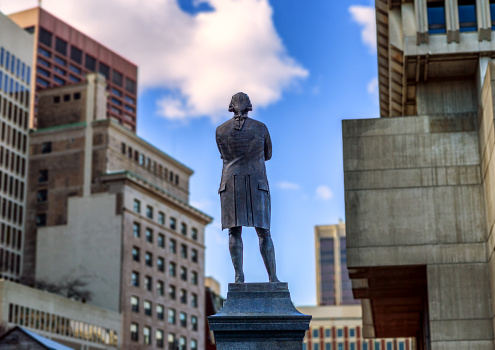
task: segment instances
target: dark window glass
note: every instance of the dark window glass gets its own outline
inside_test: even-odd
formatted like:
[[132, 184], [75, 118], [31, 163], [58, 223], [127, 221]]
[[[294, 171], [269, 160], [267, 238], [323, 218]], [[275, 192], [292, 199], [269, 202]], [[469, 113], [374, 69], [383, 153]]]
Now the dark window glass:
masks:
[[40, 170], [39, 173], [38, 182], [44, 182], [48, 181], [48, 170], [46, 169], [42, 169], [44, 170]]
[[176, 219], [173, 217], [171, 217], [170, 220], [170, 229], [175, 230], [176, 228]]
[[477, 31], [476, 10], [475, 0], [459, 0], [458, 3], [459, 16], [460, 32], [470, 32]]
[[119, 86], [122, 86], [123, 80], [123, 75], [120, 73], [114, 70], [112, 76], [112, 82], [115, 84]]
[[37, 77], [36, 80], [37, 83], [44, 87], [48, 87], [49, 86], [49, 82], [41, 78]]
[[70, 56], [72, 60], [80, 64], [82, 64], [82, 50], [79, 49], [73, 46], [71, 46], [71, 54]]
[[30, 27], [25, 28], [25, 31], [31, 34], [33, 34], [35, 30], [35, 27], [34, 26], [30, 26]]
[[137, 262], [141, 261], [140, 260], [140, 249], [137, 247], [133, 247], [132, 253], [133, 257], [133, 260]]
[[81, 93], [77, 92], [78, 93], [74, 93], [74, 100], [78, 100], [81, 99]]
[[54, 65], [53, 71], [54, 69], [54, 72], [63, 76], [67, 75], [66, 74], [66, 71], [55, 66]]
[[66, 82], [62, 79], [56, 76], [54, 76], [53, 79], [56, 83], [60, 85], [64, 85], [65, 83]]
[[139, 298], [135, 296], [131, 296], [130, 300], [131, 302], [131, 310], [134, 312], [139, 312]]
[[137, 272], [132, 272], [131, 277], [131, 282], [132, 286], [139, 287], [139, 273]]
[[109, 66], [101, 62], [99, 64], [99, 73], [100, 73], [105, 76], [106, 79], [109, 79], [110, 74], [110, 70]]
[[85, 67], [92, 72], [96, 71], [96, 58], [93, 57], [87, 54], [85, 56]]
[[50, 72], [44, 69], [39, 67], [38, 69], [38, 73], [41, 75], [45, 76], [46, 77], [50, 77]]
[[43, 142], [41, 146], [41, 153], [51, 153], [52, 149], [52, 145], [50, 141], [46, 142]]
[[172, 239], [171, 239], [169, 243], [169, 249], [170, 253], [171, 253], [175, 254], [176, 252], [176, 241]]
[[444, 1], [437, 1], [433, 2], [428, 2], [427, 4], [428, 20], [428, 24], [429, 34], [439, 34], [446, 33], [445, 7]]
[[52, 43], [52, 33], [42, 28], [40, 28], [39, 37], [39, 41], [43, 44], [47, 46], [51, 47]]
[[63, 59], [57, 56], [55, 56], [54, 59], [55, 62], [59, 64], [64, 66], [66, 65], [66, 61]]
[[176, 298], [176, 287], [172, 285], [169, 285], [169, 291], [168, 289], [169, 297], [170, 299], [175, 300]]
[[128, 78], [126, 78], [125, 81], [125, 89], [129, 92], [135, 94], [136, 92], [136, 85], [135, 81], [132, 80]]
[[131, 340], [134, 341], [138, 342], [138, 324], [134, 323], [131, 323], [130, 330], [131, 336]]
[[146, 252], [145, 255], [145, 264], [150, 267], [152, 267], [152, 254], [148, 252]]
[[192, 228], [191, 233], [191, 237], [193, 240], [197, 240], [198, 238], [198, 232], [196, 228]]
[[44, 60], [40, 58], [38, 58], [38, 64], [42, 65], [48, 68], [52, 67], [51, 66], [51, 64], [47, 61]]
[[70, 75], [69, 78], [71, 81], [77, 83], [81, 81], [80, 79], [72, 75]]
[[65, 94], [63, 97], [63, 101], [66, 102], [70, 101], [70, 94]]
[[72, 71], [77, 74], [82, 74], [82, 73], [81, 69], [80, 69], [73, 65], [71, 65], [70, 64], [69, 69]]
[[41, 48], [40, 46], [38, 49], [38, 51], [39, 53], [44, 56], [49, 58], [51, 57], [51, 53], [46, 50]]
[[158, 236], [157, 243], [159, 247], [164, 248], [165, 246], [165, 238], [163, 234], [159, 234]]
[[67, 49], [68, 45], [67, 41], [64, 40], [58, 37], [56, 37], [56, 43], [55, 48], [57, 52], [65, 56], [67, 56]]
[[[490, 0], [490, 10], [491, 22], [491, 26], [492, 30], [495, 30], [495, 0]], [[1, 66], [1, 61], [0, 64]]]
[[111, 93], [117, 96], [122, 97], [122, 92], [116, 89], [117, 88], [112, 88], [111, 91]]
[[196, 263], [198, 262], [198, 251], [196, 249], [192, 249], [191, 252], [191, 260]]
[[42, 189], [37, 192], [37, 202], [46, 202], [47, 200], [47, 191], [46, 189]]
[[183, 235], [187, 235], [187, 225], [185, 223], [181, 223], [181, 234]]

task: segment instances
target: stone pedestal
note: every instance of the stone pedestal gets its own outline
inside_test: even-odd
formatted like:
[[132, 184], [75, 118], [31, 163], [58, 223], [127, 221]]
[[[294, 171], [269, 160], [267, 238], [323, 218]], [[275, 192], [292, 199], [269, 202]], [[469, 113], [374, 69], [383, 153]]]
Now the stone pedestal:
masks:
[[215, 336], [217, 350], [259, 350], [263, 349], [294, 350], [301, 350], [305, 331], [309, 329], [311, 316], [302, 314], [296, 310], [291, 301], [287, 283], [235, 283], [229, 285], [227, 298], [223, 307], [218, 313], [208, 318], [209, 325]]

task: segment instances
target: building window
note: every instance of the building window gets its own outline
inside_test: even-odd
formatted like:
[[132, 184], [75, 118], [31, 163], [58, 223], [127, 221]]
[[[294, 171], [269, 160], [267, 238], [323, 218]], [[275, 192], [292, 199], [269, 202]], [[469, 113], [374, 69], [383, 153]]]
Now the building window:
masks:
[[132, 254], [133, 260], [137, 262], [141, 261], [140, 260], [140, 249], [137, 247], [133, 247]]
[[168, 349], [172, 350], [173, 348], [174, 350], [175, 344], [175, 334], [173, 333], [169, 333], [168, 336], [168, 340], [167, 338], [168, 344]]
[[[71, 56], [70, 54], [71, 59], [79, 64], [82, 64], [82, 50], [79, 49], [73, 46], [71, 46]], [[79, 74], [80, 74], [80, 69], [79, 72], [75, 72]]]
[[156, 340], [156, 346], [159, 348], [163, 348], [164, 346], [164, 334], [162, 330], [156, 330], [155, 336]]
[[196, 271], [192, 271], [191, 276], [191, 283], [194, 285], [198, 285], [198, 273]]
[[159, 304], [157, 304], [156, 307], [156, 315], [157, 319], [162, 320], [164, 320], [164, 306]]
[[380, 342], [381, 341], [375, 341], [374, 344], [374, 350], [379, 350], [381, 349]]
[[135, 296], [131, 296], [130, 300], [131, 304], [131, 310], [134, 312], [138, 313], [139, 311], [139, 298]]
[[158, 257], [157, 260], [157, 267], [158, 271], [163, 272], [165, 271], [165, 262], [163, 258], [162, 257]]
[[338, 350], [344, 350], [344, 344], [342, 343], [338, 343], [337, 346]]
[[163, 248], [165, 248], [165, 236], [162, 234], [158, 234], [158, 238], [157, 241], [158, 247]]
[[140, 224], [138, 223], [133, 223], [133, 236], [139, 238], [140, 236]]
[[317, 343], [313, 343], [313, 350], [319, 350], [319, 344]]
[[48, 142], [43, 142], [41, 146], [41, 153], [45, 154], [53, 152], [52, 151], [52, 144], [49, 140]]
[[427, 4], [428, 26], [428, 30], [429, 34], [441, 34], [446, 33], [445, 5], [443, 0], [437, 1], [428, 1]]
[[170, 253], [171, 253], [175, 254], [176, 252], [176, 241], [172, 239], [171, 238], [169, 245], [169, 249]]
[[191, 296], [191, 306], [194, 307], [198, 307], [198, 295], [194, 293], [192, 293]]
[[198, 320], [196, 316], [191, 316], [191, 327], [193, 331], [197, 331], [198, 329]]
[[181, 280], [186, 281], [187, 281], [187, 268], [183, 266], [181, 266], [180, 271], [180, 276]]
[[134, 271], [135, 272], [132, 272], [131, 278], [131, 282], [132, 286], [139, 287], [139, 273]]
[[152, 229], [148, 228], [146, 228], [146, 236], [145, 234], [146, 241], [152, 243], [153, 241], [153, 233]]
[[313, 338], [318, 338], [319, 336], [319, 332], [317, 328], [316, 328], [314, 329], [313, 330]]
[[174, 309], [170, 308], [168, 311], [168, 323], [171, 324], [175, 324], [176, 322], [176, 311]]
[[113, 69], [112, 78], [112, 82], [117, 85], [120, 86], [122, 86], [123, 80], [123, 75], [120, 73], [114, 70]]
[[152, 254], [150, 252], [146, 252], [145, 255], [145, 265], [151, 267], [152, 267]]
[[367, 342], [363, 342], [362, 347], [363, 350], [368, 350], [368, 343]]
[[185, 244], [181, 244], [180, 251], [180, 256], [183, 258], [187, 259], [188, 254], [187, 247]]
[[176, 276], [176, 264], [174, 262], [170, 262], [169, 265], [169, 276], [174, 277]]
[[99, 64], [99, 73], [101, 73], [107, 79], [109, 79], [110, 71], [110, 70], [109, 66], [101, 62]]
[[169, 298], [173, 300], [177, 299], [176, 298], [176, 287], [172, 285], [169, 285]]
[[39, 171], [38, 182], [43, 183], [48, 181], [48, 170], [46, 169], [44, 169]]
[[61, 54], [65, 56], [67, 55], [67, 46], [68, 46], [66, 41], [58, 37], [56, 37], [55, 48], [56, 51]]
[[136, 83], [132, 80], [128, 78], [126, 78], [125, 81], [125, 89], [129, 92], [133, 94], [137, 93], [136, 92]]
[[42, 202], [46, 202], [47, 200], [47, 192], [49, 192], [45, 189], [42, 189], [37, 192], [37, 201], [38, 203]]
[[350, 343], [349, 346], [350, 346], [349, 350], [356, 350], [356, 344], [354, 343]]
[[180, 292], [180, 302], [184, 304], [187, 304], [187, 291], [185, 289], [181, 289]]
[[186, 347], [187, 347], [186, 342], [186, 338], [182, 336], [181, 336], [179, 340], [179, 350], [187, 350]]
[[153, 219], [153, 207], [149, 206], [147, 206], [146, 209], [146, 217], [149, 219]]
[[191, 252], [191, 260], [196, 263], [198, 262], [198, 251], [196, 249], [192, 249]]
[[139, 200], [135, 199], [134, 198], [133, 208], [134, 212], [139, 213], [140, 213], [141, 207], [141, 202]]
[[162, 225], [166, 224], [165, 223], [165, 214], [163, 212], [159, 212], [158, 215], [158, 223]]
[[490, 7], [491, 25], [491, 29], [494, 30], [495, 30], [495, 0], [490, 0]]
[[151, 331], [150, 327], [146, 326], [143, 329], [144, 344], [148, 345], [151, 344]]
[[42, 213], [43, 214], [37, 214], [36, 217], [36, 226], [46, 226], [46, 214]]
[[138, 340], [138, 324], [134, 323], [131, 323], [130, 327], [131, 339], [133, 341], [137, 342]]
[[185, 223], [181, 223], [181, 234], [185, 236], [187, 235], [187, 225]]
[[143, 306], [144, 304], [144, 314], [148, 316], [151, 316], [152, 315], [151, 306], [151, 302], [146, 300], [145, 299]]
[[190, 345], [190, 350], [198, 350], [198, 344], [197, 340], [192, 339]]
[[332, 350], [332, 348], [331, 343], [327, 342], [325, 344], [325, 350]]
[[405, 350], [405, 343], [401, 341], [398, 343], [398, 346], [399, 350]]
[[353, 328], [349, 328], [349, 337], [355, 337], [355, 329]]
[[198, 232], [196, 228], [192, 228], [191, 233], [191, 238], [194, 240], [198, 240]]
[[187, 328], [187, 314], [183, 312], [180, 312], [180, 325], [185, 328]]
[[157, 289], [158, 295], [163, 296], [164, 296], [164, 282], [162, 281], [158, 281], [157, 284]]
[[476, 0], [458, 0], [459, 22], [460, 28], [460, 32], [472, 32], [477, 31], [476, 10]]
[[145, 286], [148, 291], [152, 291], [152, 277], [148, 276], [145, 276]]
[[41, 43], [49, 47], [51, 47], [52, 43], [52, 33], [40, 27], [39, 38], [40, 43]]
[[176, 219], [173, 217], [171, 217], [170, 220], [170, 229], [175, 230], [176, 230]]

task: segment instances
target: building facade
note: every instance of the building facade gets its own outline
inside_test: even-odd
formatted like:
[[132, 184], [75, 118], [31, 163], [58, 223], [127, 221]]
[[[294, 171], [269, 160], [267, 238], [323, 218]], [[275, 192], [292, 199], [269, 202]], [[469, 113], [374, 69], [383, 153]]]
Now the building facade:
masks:
[[8, 15], [12, 20], [34, 36], [34, 56], [29, 62], [33, 62], [34, 71], [33, 82], [37, 93], [32, 97], [31, 127], [38, 128], [37, 111], [38, 105], [37, 94], [42, 89], [76, 83], [84, 81], [86, 74], [93, 72], [98, 72], [106, 78], [108, 92], [109, 92], [106, 109], [106, 116], [115, 120], [126, 128], [135, 132], [137, 123], [136, 117], [137, 103], [137, 66], [121, 56], [39, 7]]
[[348, 265], [354, 296], [361, 299], [363, 307], [363, 334], [367, 337], [417, 337], [418, 349], [494, 349], [495, 282], [494, 235], [495, 164], [492, 156], [495, 148], [493, 92], [495, 88], [495, 31], [495, 4], [489, 0], [467, 1], [414, 1], [376, 0], [376, 9], [380, 103], [381, 119], [343, 121], [343, 133]]
[[189, 180], [192, 170], [138, 137], [133, 133], [112, 120], [106, 119], [106, 96], [105, 79], [100, 75], [93, 74], [87, 76], [87, 82], [40, 91], [38, 130], [32, 133], [28, 196], [30, 203], [35, 203], [28, 209], [29, 263], [36, 278], [56, 282], [71, 276], [85, 281], [93, 294], [90, 304], [122, 313], [122, 344], [125, 349], [176, 349], [196, 350], [204, 347], [204, 227], [213, 219], [189, 205]]
[[310, 324], [310, 328], [306, 333], [303, 345], [303, 350], [411, 350], [416, 349], [414, 340], [401, 338], [397, 339], [364, 339], [362, 332], [362, 314], [360, 305], [342, 305], [340, 306], [319, 306], [297, 307], [298, 311], [305, 314], [312, 315], [312, 319]]
[[51, 293], [4, 280], [0, 280], [0, 325], [6, 330], [19, 326], [74, 349], [78, 350], [121, 349], [122, 335], [120, 331], [121, 325], [121, 317], [119, 313], [79, 302]]
[[317, 305], [341, 305], [360, 304], [359, 300], [354, 299], [352, 292], [351, 280], [348, 275], [345, 230], [345, 223], [342, 222], [336, 225], [321, 225], [315, 226], [315, 244], [317, 299]]
[[0, 12], [0, 67], [0, 278], [15, 280], [19, 280], [22, 274], [22, 262], [24, 239], [24, 221], [26, 209], [26, 192], [27, 186], [29, 117], [31, 76], [31, 66], [33, 51], [33, 37], [20, 28]]
[[[209, 316], [213, 315], [220, 311], [223, 306], [225, 300], [220, 294], [220, 286], [219, 282], [212, 277], [205, 277], [205, 318]], [[209, 324], [207, 318], [205, 321], [205, 327], [204, 331], [205, 335], [205, 350], [216, 350], [216, 344], [213, 332], [209, 328]]]

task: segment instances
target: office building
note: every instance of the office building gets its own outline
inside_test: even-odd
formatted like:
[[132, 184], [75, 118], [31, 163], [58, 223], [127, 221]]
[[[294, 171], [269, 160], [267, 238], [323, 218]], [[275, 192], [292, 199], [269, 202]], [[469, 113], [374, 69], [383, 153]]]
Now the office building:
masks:
[[19, 27], [7, 17], [0, 13], [0, 153], [0, 278], [15, 280], [19, 280], [22, 273], [22, 262], [24, 239], [24, 220], [26, 209], [27, 171], [28, 155], [28, 127], [30, 92], [31, 63], [33, 52], [33, 37]]
[[83, 280], [93, 295], [89, 303], [122, 314], [122, 346], [126, 349], [172, 349], [175, 343], [181, 349], [196, 350], [204, 347], [204, 227], [213, 219], [189, 205], [189, 180], [192, 170], [148, 143], [106, 116], [106, 86], [104, 77], [98, 74], [89, 74], [86, 82], [44, 90], [39, 93], [39, 128], [31, 134], [31, 149], [28, 196], [29, 202], [27, 235], [30, 246], [26, 265], [36, 278], [56, 283], [70, 277]]
[[[28, 287], [23, 285], [0, 279], [0, 324], [6, 331], [18, 326], [76, 350], [106, 350], [121, 349], [122, 335], [120, 331], [121, 327], [121, 317], [119, 313], [90, 305], [48, 292]], [[0, 348], [4, 348], [5, 344], [0, 343]], [[26, 349], [20, 346], [15, 349]], [[31, 349], [35, 347], [25, 347]]]
[[303, 345], [303, 350], [412, 350], [416, 349], [414, 340], [409, 338], [389, 339], [364, 339], [362, 333], [362, 314], [360, 305], [341, 305], [339, 306], [317, 306], [297, 307], [298, 311], [305, 314], [312, 315], [312, 319], [310, 324], [310, 328], [306, 333]]
[[[225, 300], [220, 294], [220, 286], [219, 282], [212, 277], [205, 277], [205, 318], [206, 318], [219, 312], [222, 307]], [[205, 330], [204, 328], [205, 336], [205, 350], [216, 350], [216, 344], [213, 332], [209, 328], [209, 324], [207, 320], [205, 320]]]
[[31, 60], [35, 69], [33, 81], [36, 91], [31, 100], [33, 108], [31, 115], [32, 121], [31, 127], [38, 127], [37, 121], [38, 93], [42, 89], [76, 83], [84, 81], [86, 74], [96, 71], [105, 76], [109, 93], [106, 105], [106, 117], [113, 119], [131, 131], [135, 132], [137, 123], [136, 117], [137, 99], [137, 66], [98, 42], [46, 11], [40, 7], [30, 9], [9, 15], [12, 20], [34, 36], [34, 56]]
[[365, 337], [416, 337], [418, 349], [494, 349], [495, 281], [494, 237], [495, 213], [495, 160], [494, 117], [495, 65], [492, 59], [495, 55], [495, 3], [489, 0], [467, 1], [414, 1], [376, 0], [376, 10], [380, 111], [382, 118], [343, 121], [344, 172], [348, 269], [355, 298], [361, 299], [363, 307], [363, 333]]
[[360, 304], [360, 301], [353, 298], [352, 292], [351, 281], [348, 274], [347, 265], [346, 243], [345, 232], [345, 223], [342, 222], [336, 225], [323, 225], [315, 226], [315, 247], [316, 267], [317, 301], [317, 305], [341, 305]]

